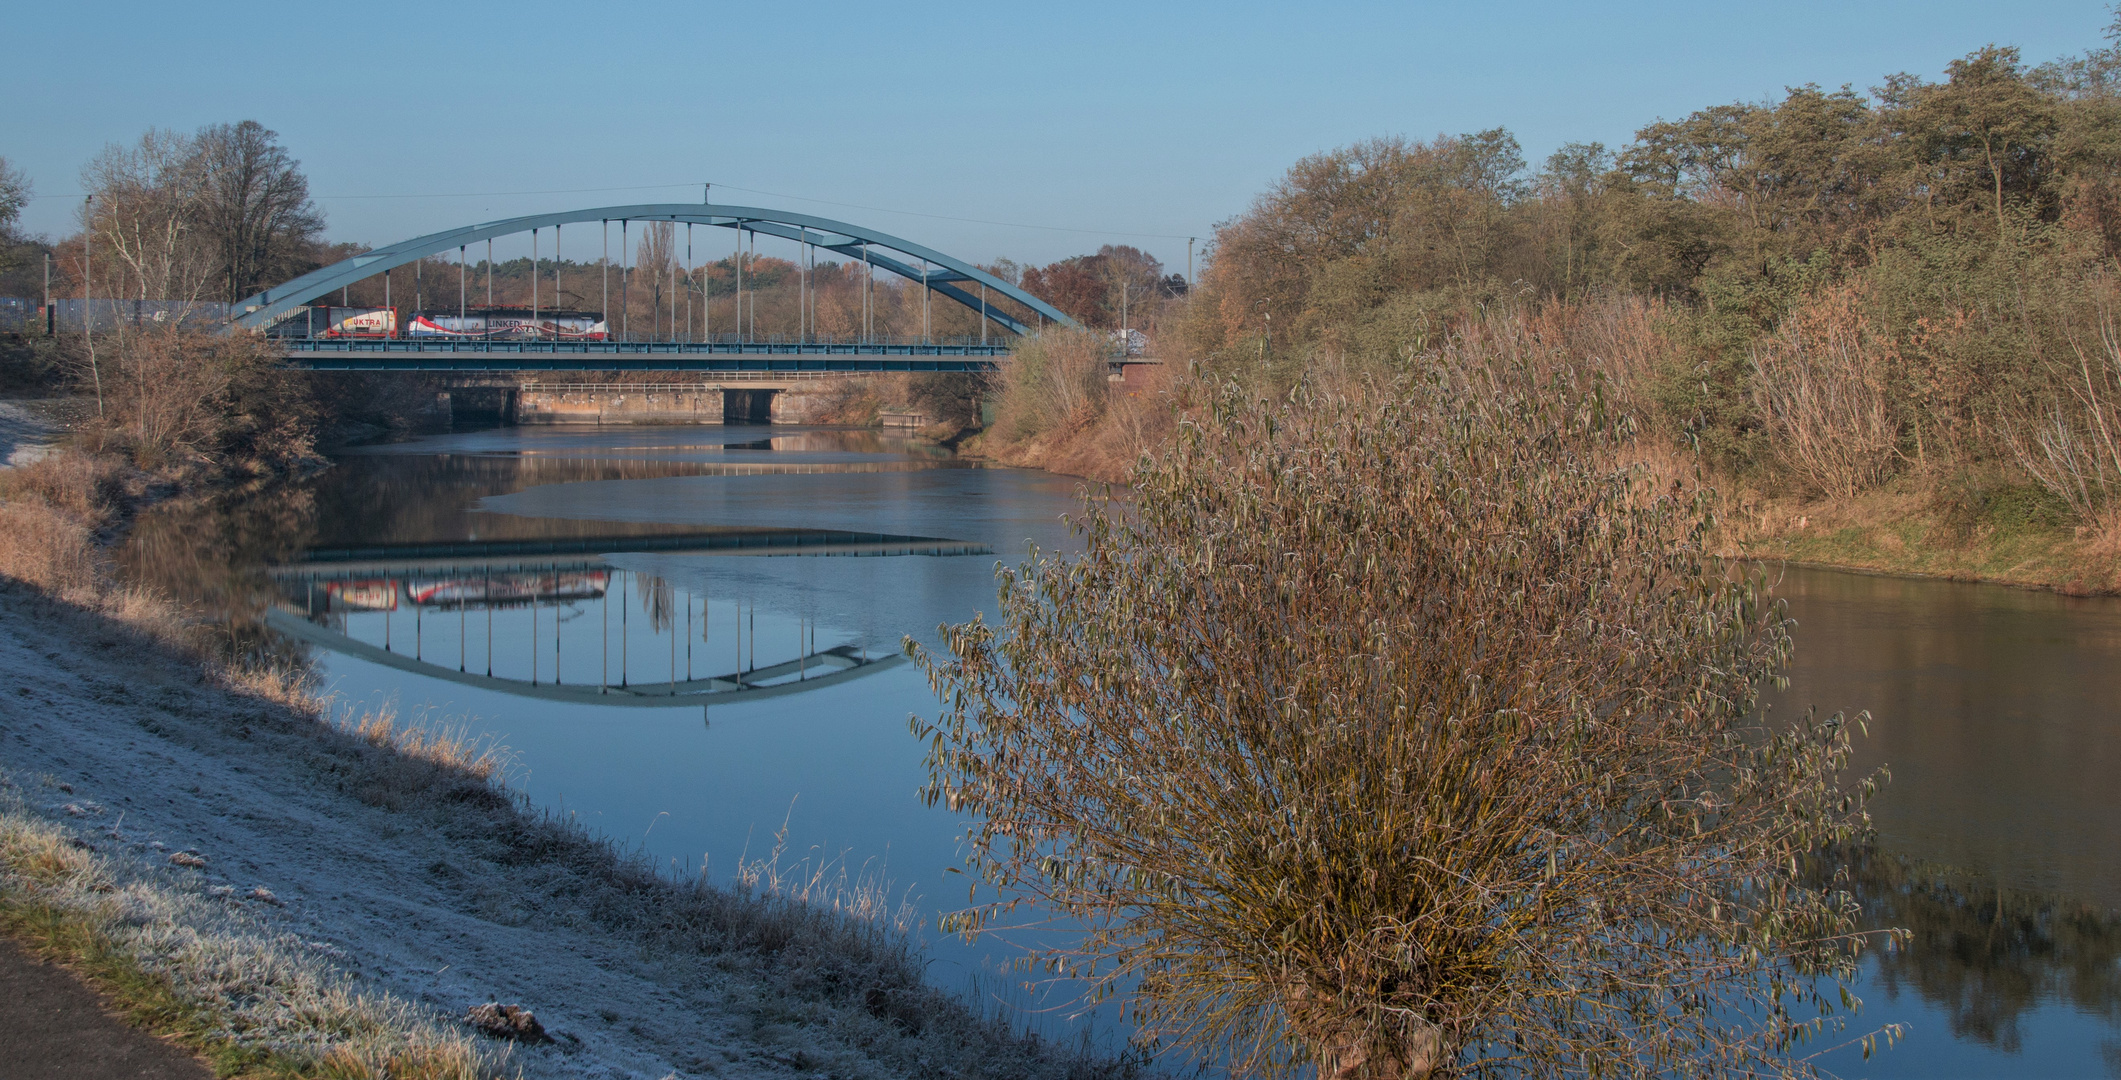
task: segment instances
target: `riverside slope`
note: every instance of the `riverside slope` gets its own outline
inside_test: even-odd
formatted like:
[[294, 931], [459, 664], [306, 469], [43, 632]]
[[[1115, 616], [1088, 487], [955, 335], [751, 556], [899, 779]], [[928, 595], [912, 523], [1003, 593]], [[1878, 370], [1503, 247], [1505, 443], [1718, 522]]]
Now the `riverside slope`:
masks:
[[[102, 846], [118, 845], [144, 855], [190, 849], [207, 857], [197, 888], [233, 887], [230, 904], [263, 886], [279, 903], [263, 913], [367, 985], [455, 1019], [480, 1002], [519, 1003], [534, 1011], [556, 1042], [517, 1049], [507, 1067], [532, 1077], [1063, 1075], [1073, 1070], [1051, 1052], [1016, 1040], [924, 986], [876, 986], [873, 968], [802, 947], [685, 948], [672, 887], [638, 875], [603, 873], [565, 843], [535, 842], [561, 833], [491, 787], [459, 785], [441, 799], [404, 800], [373, 779], [379, 749], [322, 726], [315, 716], [207, 678], [196, 664], [97, 614], [0, 581], [0, 760], [47, 813]], [[724, 908], [757, 903], [729, 896]]]

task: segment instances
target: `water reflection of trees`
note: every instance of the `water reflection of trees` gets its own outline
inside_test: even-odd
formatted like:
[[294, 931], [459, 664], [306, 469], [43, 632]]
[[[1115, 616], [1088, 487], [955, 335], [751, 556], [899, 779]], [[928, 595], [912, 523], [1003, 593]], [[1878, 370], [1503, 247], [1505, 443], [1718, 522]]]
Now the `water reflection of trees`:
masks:
[[[360, 459], [355, 465], [296, 480], [266, 481], [159, 504], [139, 516], [116, 555], [127, 582], [177, 599], [216, 630], [211, 641], [229, 658], [273, 667], [301, 662], [305, 649], [266, 629], [262, 616], [282, 597], [264, 567], [291, 560], [316, 543], [379, 543], [462, 539], [475, 531], [487, 538], [534, 539], [575, 536], [609, 527], [599, 523], [472, 514], [479, 498], [541, 484], [697, 474], [702, 467], [695, 463], [498, 456], [409, 455]], [[672, 601], [667, 585], [643, 591], [644, 606], [661, 630], [668, 628]], [[698, 531], [695, 527], [628, 524], [626, 532], [646, 534]]]
[[1868, 928], [1904, 927], [1911, 935], [1905, 947], [1876, 955], [1878, 978], [1890, 996], [1908, 988], [1947, 1014], [1953, 1034], [2014, 1052], [2022, 1045], [2021, 1018], [2043, 1005], [2064, 1001], [2082, 1013], [2121, 1023], [2121, 914], [2066, 897], [2006, 889], [1991, 880], [1870, 850], [1847, 860]]
[[649, 618], [652, 629], [658, 633], [671, 633], [676, 625], [678, 604], [672, 584], [663, 578], [649, 573], [636, 571], [633, 575], [634, 593], [639, 599], [643, 611]]
[[126, 583], [175, 599], [216, 632], [203, 640], [229, 660], [282, 669], [302, 662], [307, 650], [266, 629], [262, 616], [279, 598], [279, 588], [262, 569], [267, 563], [287, 560], [313, 541], [317, 526], [317, 505], [313, 489], [306, 483], [261, 482], [245, 488], [165, 502], [138, 516], [115, 555]]

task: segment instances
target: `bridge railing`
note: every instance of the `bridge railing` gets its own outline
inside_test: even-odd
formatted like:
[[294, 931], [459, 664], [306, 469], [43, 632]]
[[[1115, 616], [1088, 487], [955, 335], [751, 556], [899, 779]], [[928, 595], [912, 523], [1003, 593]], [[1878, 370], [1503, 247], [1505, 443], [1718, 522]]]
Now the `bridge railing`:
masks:
[[337, 339], [283, 338], [272, 341], [285, 355], [386, 354], [426, 355], [449, 354], [625, 356], [645, 355], [818, 356], [919, 356], [1002, 357], [1011, 352], [1011, 345], [943, 342], [846, 342], [737, 340], [708, 342], [662, 341], [594, 341], [538, 339], [504, 340], [440, 338], [341, 338]]
[[993, 335], [983, 340], [978, 334], [914, 336], [813, 333], [807, 335], [718, 333], [712, 334], [610, 336], [602, 339], [558, 338], [528, 335], [485, 337], [403, 333], [395, 337], [331, 337], [297, 332], [284, 334], [267, 333], [275, 342], [319, 341], [397, 342], [494, 344], [585, 341], [596, 343], [707, 345], [746, 345], [907, 346], [929, 345], [986, 347], [1006, 351], [1013, 347], [1015, 338]]

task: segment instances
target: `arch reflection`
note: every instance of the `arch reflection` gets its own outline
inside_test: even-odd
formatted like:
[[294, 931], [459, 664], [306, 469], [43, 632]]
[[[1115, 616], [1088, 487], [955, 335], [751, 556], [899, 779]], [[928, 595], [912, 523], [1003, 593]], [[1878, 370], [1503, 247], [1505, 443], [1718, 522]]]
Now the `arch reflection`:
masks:
[[822, 689], [897, 665], [905, 659], [894, 646], [824, 637], [815, 622], [681, 588], [658, 576], [614, 567], [608, 557], [643, 552], [677, 555], [848, 557], [990, 555], [991, 548], [937, 538], [806, 530], [620, 536], [317, 549], [269, 570], [281, 600], [264, 621], [290, 638], [398, 670], [522, 697], [608, 706], [670, 707], [735, 703]]

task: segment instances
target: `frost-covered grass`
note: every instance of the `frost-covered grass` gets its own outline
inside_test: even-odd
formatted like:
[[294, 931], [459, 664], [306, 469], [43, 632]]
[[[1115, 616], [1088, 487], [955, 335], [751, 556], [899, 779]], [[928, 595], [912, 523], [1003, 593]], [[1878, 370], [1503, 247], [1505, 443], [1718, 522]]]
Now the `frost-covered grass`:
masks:
[[123, 1017], [201, 1054], [223, 1075], [303, 1076], [403, 1080], [469, 1080], [498, 1074], [504, 1056], [482, 1050], [464, 1033], [444, 1029], [431, 1014], [387, 994], [362, 990], [308, 941], [274, 929], [250, 909], [265, 900], [209, 893], [191, 876], [165, 870], [110, 843], [92, 840], [33, 811], [13, 777], [0, 777], [0, 924], [10, 936], [87, 980]]
[[[336, 718], [300, 670], [250, 670], [226, 662], [196, 620], [169, 602], [111, 578], [97, 546], [114, 514], [106, 469], [76, 460], [0, 484], [0, 672], [18, 692], [0, 697], [0, 765], [23, 777], [66, 773], [82, 801], [101, 800], [111, 815], [70, 816], [53, 790], [0, 789], [0, 930], [78, 971], [135, 1022], [191, 1046], [229, 1075], [424, 1078], [508, 1074], [787, 1075], [790, 1070], [852, 1078], [999, 1076], [1032, 1080], [1099, 1080], [1140, 1074], [1137, 1057], [1043, 1042], [923, 981], [925, 957], [907, 931], [909, 909], [876, 879], [835, 864], [748, 863], [734, 888], [663, 869], [573, 821], [541, 811], [505, 784], [505, 757], [480, 740], [379, 714]], [[562, 1041], [501, 1055], [454, 1023], [468, 1005], [495, 999], [533, 1006]], [[211, 860], [195, 872], [165, 865], [149, 845], [156, 835], [199, 847]], [[245, 898], [260, 879], [285, 893], [286, 908]]]

